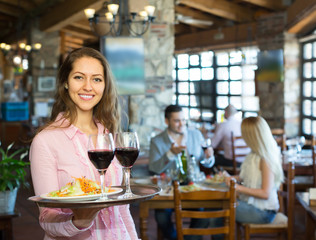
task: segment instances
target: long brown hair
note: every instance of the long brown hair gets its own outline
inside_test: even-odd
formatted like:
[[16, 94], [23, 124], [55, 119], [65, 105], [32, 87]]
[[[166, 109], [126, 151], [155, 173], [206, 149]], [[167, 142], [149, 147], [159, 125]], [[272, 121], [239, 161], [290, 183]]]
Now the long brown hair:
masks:
[[65, 118], [69, 120], [70, 124], [73, 124], [77, 117], [76, 106], [70, 97], [66, 88], [65, 85], [68, 81], [68, 77], [73, 68], [73, 65], [75, 61], [83, 57], [91, 57], [98, 60], [104, 68], [105, 87], [101, 101], [93, 108], [93, 116], [98, 121], [112, 133], [119, 131], [121, 122], [119, 98], [110, 67], [104, 56], [98, 51], [91, 48], [83, 47], [72, 51], [67, 57], [61, 66], [58, 73], [57, 80], [57, 90], [54, 97], [55, 101], [53, 105], [50, 119], [47, 124], [38, 130], [40, 131], [55, 121], [59, 113], [63, 112]]

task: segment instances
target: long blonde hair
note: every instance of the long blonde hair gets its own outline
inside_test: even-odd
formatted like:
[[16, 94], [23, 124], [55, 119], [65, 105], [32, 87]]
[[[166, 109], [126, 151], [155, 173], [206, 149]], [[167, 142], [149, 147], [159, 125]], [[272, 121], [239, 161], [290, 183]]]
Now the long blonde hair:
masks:
[[281, 160], [281, 156], [280, 151], [274, 138], [272, 134], [269, 126], [266, 121], [262, 117], [258, 116], [259, 117], [249, 117], [242, 120], [241, 128], [242, 136], [246, 143], [251, 149], [255, 153], [259, 155], [268, 165], [273, 173], [275, 178], [274, 180], [276, 185], [278, 186], [284, 181], [284, 177]]

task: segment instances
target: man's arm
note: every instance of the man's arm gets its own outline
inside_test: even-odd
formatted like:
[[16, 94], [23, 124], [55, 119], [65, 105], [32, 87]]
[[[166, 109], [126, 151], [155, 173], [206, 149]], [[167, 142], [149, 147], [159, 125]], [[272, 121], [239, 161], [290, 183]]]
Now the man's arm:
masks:
[[171, 145], [166, 143], [157, 141], [157, 139], [151, 139], [150, 145], [149, 162], [149, 170], [154, 173], [159, 174], [163, 172], [170, 167], [171, 164], [176, 156], [172, 153], [170, 149]]

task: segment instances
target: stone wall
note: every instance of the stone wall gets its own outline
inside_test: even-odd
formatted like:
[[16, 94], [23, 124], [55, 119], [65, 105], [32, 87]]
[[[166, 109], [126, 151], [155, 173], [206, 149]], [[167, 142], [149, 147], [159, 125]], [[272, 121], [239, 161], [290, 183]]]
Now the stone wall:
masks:
[[145, 67], [146, 89], [146, 94], [144, 95], [131, 96], [129, 103], [130, 128], [138, 133], [142, 150], [146, 151], [149, 148], [150, 138], [165, 128], [164, 119], [164, 110], [166, 106], [172, 103], [173, 91], [173, 81], [172, 74], [173, 68], [172, 61], [174, 50], [174, 2], [169, 0], [159, 0], [154, 2], [156, 9], [156, 16], [155, 23], [151, 25], [149, 32], [144, 35], [145, 45]]
[[32, 114], [37, 114], [36, 109], [34, 104], [39, 101], [40, 102], [48, 102], [49, 107], [46, 113], [50, 114], [52, 102], [51, 100], [54, 96], [55, 90], [49, 91], [43, 91], [39, 90], [38, 84], [41, 77], [51, 77], [56, 79], [59, 65], [60, 49], [60, 39], [59, 32], [40, 32], [37, 28], [33, 28], [30, 35], [29, 40], [31, 44], [38, 42], [42, 44], [42, 48], [37, 52], [32, 52], [29, 61], [29, 81], [31, 85], [32, 89], [31, 105], [31, 110]]
[[284, 51], [284, 74], [285, 78], [284, 85], [284, 111], [285, 127], [285, 131], [288, 137], [297, 136], [299, 134], [300, 108], [299, 110], [300, 102], [300, 49], [299, 51], [300, 46], [298, 40], [293, 35], [289, 34], [285, 34]]
[[284, 71], [283, 76], [280, 76], [280, 81], [272, 82], [257, 82], [258, 95], [260, 100], [260, 113], [268, 122], [271, 128], [284, 128], [287, 136], [290, 137], [298, 134], [299, 122], [299, 91], [300, 87], [299, 70], [299, 47], [296, 37], [284, 32], [286, 17], [284, 13], [279, 13], [277, 14], [272, 14], [267, 17], [261, 18], [258, 22], [257, 40], [260, 51], [272, 50], [279, 49], [283, 49]]

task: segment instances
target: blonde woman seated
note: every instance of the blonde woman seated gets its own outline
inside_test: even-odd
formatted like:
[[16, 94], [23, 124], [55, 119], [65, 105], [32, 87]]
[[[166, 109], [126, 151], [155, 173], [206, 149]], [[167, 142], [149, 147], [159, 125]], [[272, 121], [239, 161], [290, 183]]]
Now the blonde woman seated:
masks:
[[226, 184], [229, 185], [229, 181], [232, 177], [242, 184], [237, 184], [236, 188], [239, 200], [236, 210], [236, 221], [242, 223], [254, 223], [258, 224], [269, 223], [273, 221], [279, 208], [279, 203], [277, 195], [277, 191], [284, 178], [281, 162], [281, 154], [276, 142], [273, 137], [270, 129], [267, 123], [263, 118], [258, 116], [259, 117], [253, 117], [245, 118], [242, 122], [241, 128], [242, 136], [246, 143], [252, 150], [247, 156], [241, 166], [241, 171], [239, 176], [226, 177]]

